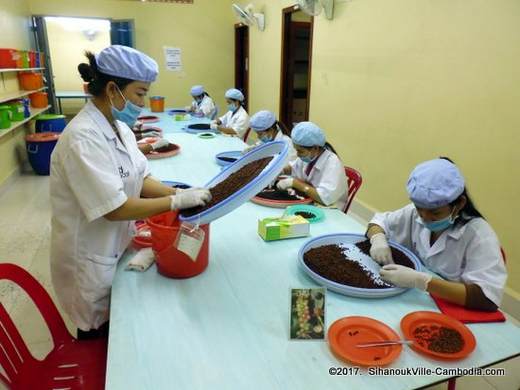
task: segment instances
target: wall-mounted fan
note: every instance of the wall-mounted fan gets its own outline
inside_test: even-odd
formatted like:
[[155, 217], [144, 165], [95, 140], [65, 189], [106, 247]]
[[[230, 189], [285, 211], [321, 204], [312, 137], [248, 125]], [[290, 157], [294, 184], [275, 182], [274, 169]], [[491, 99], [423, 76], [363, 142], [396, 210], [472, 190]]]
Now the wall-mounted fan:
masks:
[[247, 7], [243, 8], [237, 4], [232, 4], [232, 8], [236, 15], [240, 21], [242, 23], [249, 26], [256, 24], [260, 31], [264, 31], [265, 27], [265, 17], [263, 13], [258, 13], [254, 12], [254, 7], [251, 3]]
[[307, 14], [311, 16], [318, 16], [321, 12], [323, 8], [325, 12], [326, 19], [333, 20], [334, 0], [298, 0], [297, 2], [300, 9]]

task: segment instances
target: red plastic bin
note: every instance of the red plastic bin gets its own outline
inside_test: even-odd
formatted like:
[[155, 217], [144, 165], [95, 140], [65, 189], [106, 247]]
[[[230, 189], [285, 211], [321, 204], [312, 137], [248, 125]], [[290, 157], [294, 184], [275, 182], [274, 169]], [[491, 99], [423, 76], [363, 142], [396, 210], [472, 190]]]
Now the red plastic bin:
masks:
[[14, 49], [4, 48], [0, 48], [0, 68], [16, 68], [17, 66], [17, 61], [19, 57], [18, 51]]
[[146, 220], [146, 222], [150, 228], [152, 239], [152, 249], [155, 255], [157, 268], [159, 273], [167, 277], [178, 278], [187, 278], [195, 276], [203, 272], [208, 267], [209, 247], [209, 235], [210, 237], [209, 225], [201, 225], [200, 227], [205, 233], [205, 237], [200, 251], [195, 262], [186, 254], [177, 250], [173, 245], [177, 237], [181, 224], [178, 219], [178, 211], [170, 211], [152, 217]]

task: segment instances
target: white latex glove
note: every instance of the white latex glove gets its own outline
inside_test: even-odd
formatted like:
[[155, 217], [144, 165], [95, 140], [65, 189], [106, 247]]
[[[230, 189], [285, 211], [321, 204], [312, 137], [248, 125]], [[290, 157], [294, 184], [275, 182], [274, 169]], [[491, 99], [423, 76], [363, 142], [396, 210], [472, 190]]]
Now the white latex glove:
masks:
[[143, 122], [139, 121], [137, 121], [134, 123], [133, 130], [136, 131], [141, 131], [142, 125], [143, 127]]
[[398, 287], [409, 288], [417, 288], [424, 291], [427, 289], [428, 285], [432, 278], [432, 275], [425, 273], [397, 264], [389, 264], [384, 266], [380, 270], [380, 276], [385, 281], [393, 284]]
[[152, 149], [155, 150], [156, 150], [169, 145], [169, 141], [163, 138], [162, 138], [151, 144]]
[[152, 130], [151, 131], [143, 132], [142, 135], [144, 137], [155, 137], [162, 138], [162, 134], [159, 132]]
[[371, 245], [370, 252], [369, 250], [370, 255], [375, 261], [381, 265], [392, 264], [393, 262], [392, 254], [385, 235], [384, 233], [375, 233], [370, 239]]
[[201, 188], [191, 188], [171, 196], [171, 210], [179, 209], [183, 209], [190, 208], [198, 206], [203, 206], [211, 200], [211, 194], [209, 190]]
[[154, 254], [151, 248], [145, 248], [138, 251], [136, 255], [130, 260], [125, 269], [138, 271], [142, 272], [147, 270], [153, 263], [155, 259]]
[[287, 190], [287, 189], [292, 187], [293, 185], [294, 179], [291, 177], [289, 177], [278, 181], [277, 185], [276, 185], [278, 189], [283, 190]]
[[210, 126], [211, 129], [214, 130], [218, 130], [218, 126], [217, 123], [211, 123]]
[[184, 110], [185, 109], [188, 113], [189, 112], [192, 110], [192, 106], [185, 106]]

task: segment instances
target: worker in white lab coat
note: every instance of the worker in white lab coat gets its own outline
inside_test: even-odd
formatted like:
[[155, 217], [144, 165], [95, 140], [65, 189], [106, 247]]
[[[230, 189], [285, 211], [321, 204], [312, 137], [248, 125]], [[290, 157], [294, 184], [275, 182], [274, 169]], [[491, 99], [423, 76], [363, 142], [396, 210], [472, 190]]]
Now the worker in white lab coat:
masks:
[[205, 90], [202, 85], [196, 85], [191, 88], [190, 93], [193, 98], [191, 106], [187, 106], [186, 109], [188, 112], [192, 112], [196, 116], [202, 116], [210, 119], [214, 119], [216, 115], [216, 108], [215, 104], [213, 100]]
[[243, 139], [249, 127], [249, 116], [243, 106], [244, 96], [240, 90], [232, 88], [225, 92], [225, 96], [228, 110], [225, 115], [222, 116], [211, 124], [211, 128], [219, 131], [225, 134], [237, 136]]
[[298, 156], [298, 158], [292, 162], [284, 169], [284, 173], [292, 175], [290, 177], [282, 179], [277, 183], [277, 187], [282, 190], [293, 188], [307, 195], [315, 201], [327, 206], [336, 207], [343, 210], [347, 201], [348, 191], [347, 179], [344, 166], [331, 145], [327, 143], [323, 130], [311, 122], [300, 122], [292, 129], [291, 138]]
[[[412, 203], [396, 211], [377, 213], [370, 222], [367, 233], [371, 243], [370, 256], [383, 266], [380, 272], [381, 278], [399, 287], [416, 288], [429, 292], [448, 301], [473, 309], [493, 311], [500, 305], [507, 276], [499, 242], [495, 232], [475, 207], [467, 192], [464, 179], [456, 165], [446, 158], [439, 158], [421, 163], [412, 172], [408, 180], [407, 189]], [[394, 263], [387, 239], [405, 246], [418, 256], [426, 267], [443, 278], [434, 277], [429, 273], [417, 271]]]
[[289, 150], [288, 157], [288, 161], [291, 162], [297, 159], [297, 154], [289, 135], [285, 135], [290, 132], [286, 129], [284, 124], [278, 121], [273, 113], [267, 110], [263, 110], [254, 114], [250, 119], [250, 127], [257, 135], [259, 141], [244, 150], [244, 152], [248, 152], [256, 147], [268, 142], [275, 141], [283, 141], [288, 144]]
[[52, 213], [51, 254], [51, 273], [53, 285], [60, 303], [78, 329], [78, 338], [83, 339], [107, 336], [108, 328], [110, 291], [117, 263], [130, 242], [134, 227], [134, 220], [143, 219], [169, 210], [186, 208], [205, 204], [210, 198], [209, 191], [204, 189], [177, 191], [151, 178], [147, 160], [138, 149], [135, 138], [129, 126], [133, 125], [143, 106], [145, 97], [158, 72], [157, 63], [145, 54], [128, 47], [115, 45], [102, 50], [98, 55], [87, 53], [89, 64], [79, 64], [78, 69], [93, 97], [68, 125], [63, 133], [52, 154], [50, 184]]

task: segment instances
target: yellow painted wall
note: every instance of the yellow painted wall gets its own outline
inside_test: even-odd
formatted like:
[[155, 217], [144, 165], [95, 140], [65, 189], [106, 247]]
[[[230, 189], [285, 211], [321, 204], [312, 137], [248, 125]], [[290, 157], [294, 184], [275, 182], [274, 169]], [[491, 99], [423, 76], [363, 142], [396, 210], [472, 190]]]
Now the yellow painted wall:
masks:
[[[28, 3], [24, 0], [0, 0], [0, 24], [1, 28], [0, 39], [0, 47], [26, 50], [30, 48], [29, 17], [28, 19], [29, 12]], [[25, 126], [21, 126], [0, 139], [0, 184], [6, 180], [18, 168], [20, 158], [25, 158], [24, 147]], [[19, 89], [16, 73], [2, 73], [3, 80], [0, 84], [0, 95], [12, 92]]]
[[[203, 84], [221, 107], [225, 107], [224, 92], [234, 84], [234, 47], [233, 34], [234, 16], [231, 10], [231, 0], [197, 0], [191, 5], [185, 4], [149, 3], [115, 0], [90, 0], [86, 2], [63, 0], [28, 0], [31, 13], [50, 16], [71, 16], [98, 17], [118, 19], [135, 19], [135, 28], [136, 48], [148, 54], [158, 61], [160, 69], [159, 77], [150, 90], [151, 95], [165, 95], [167, 106], [181, 107], [190, 103], [189, 89], [195, 84]], [[183, 72], [166, 71], [162, 46], [180, 47], [182, 52]]]
[[[87, 61], [83, 53], [87, 50], [96, 53], [110, 45], [110, 31], [99, 31], [96, 35], [93, 40], [89, 40], [80, 30], [73, 31], [67, 30], [60, 22], [55, 19], [47, 19], [46, 24], [52, 65], [53, 67], [54, 83], [56, 91], [83, 91], [83, 81], [80, 77], [77, 68], [78, 64]], [[85, 103], [82, 99], [62, 100], [63, 112], [70, 113], [78, 112]]]
[[[496, 230], [508, 255], [509, 288], [520, 294], [520, 242], [517, 237], [516, 220], [520, 215], [519, 147], [520, 143], [520, 22], [520, 2], [516, 0], [429, 1], [421, 0], [368, 0], [347, 2], [337, 0], [334, 20], [329, 21], [322, 15], [315, 18], [314, 31], [310, 119], [321, 125], [344, 161], [362, 172], [364, 183], [357, 198], [369, 207], [380, 210], [395, 209], [408, 202], [405, 187], [407, 176], [417, 163], [442, 155], [449, 156], [459, 165], [467, 180], [469, 190], [477, 206]], [[251, 113], [263, 108], [278, 112], [279, 103], [281, 36], [281, 9], [294, 3], [290, 1], [252, 1], [256, 8], [263, 8], [266, 14], [266, 29], [263, 33], [251, 28], [250, 91]]]

